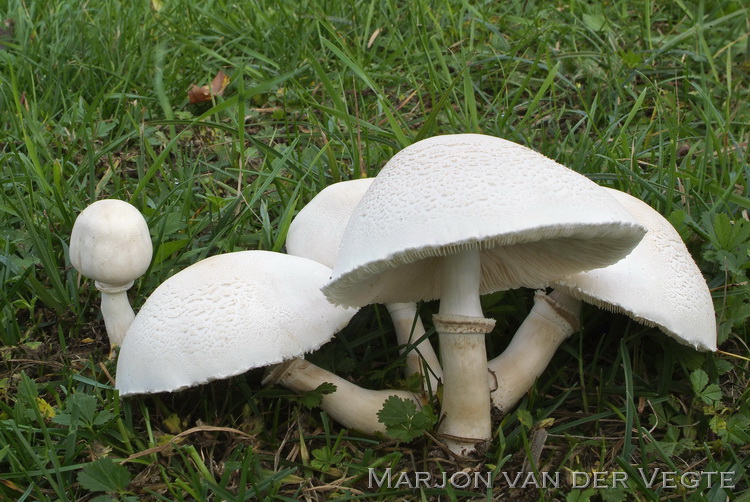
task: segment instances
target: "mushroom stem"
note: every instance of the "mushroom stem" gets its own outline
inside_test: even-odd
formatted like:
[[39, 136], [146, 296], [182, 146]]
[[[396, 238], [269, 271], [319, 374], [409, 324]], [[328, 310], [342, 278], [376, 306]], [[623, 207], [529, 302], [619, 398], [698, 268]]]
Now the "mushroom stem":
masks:
[[102, 293], [101, 309], [111, 346], [122, 344], [127, 330], [135, 316], [127, 300], [126, 290], [133, 285], [133, 281], [145, 273], [151, 261], [153, 248], [147, 223], [140, 211], [127, 202], [115, 199], [105, 199], [94, 202], [82, 211], [75, 220], [71, 233], [69, 251], [70, 261], [74, 268], [84, 276], [94, 280], [96, 286]]
[[333, 419], [345, 427], [371, 435], [383, 435], [387, 432], [385, 425], [377, 420], [377, 414], [381, 410], [386, 399], [393, 395], [412, 401], [421, 409], [421, 403], [411, 392], [395, 390], [369, 390], [358, 386], [301, 358], [297, 358], [283, 363], [277, 366], [264, 378], [263, 383], [274, 383], [279, 384], [295, 392], [300, 393], [314, 390], [321, 384], [328, 382], [336, 385], [336, 391], [330, 394], [325, 394], [322, 398], [321, 407]]
[[135, 314], [131, 306], [127, 295], [127, 291], [135, 283], [132, 281], [122, 285], [116, 285], [95, 281], [95, 286], [102, 293], [101, 306], [100, 306], [111, 347], [121, 346], [130, 325], [135, 318]]
[[439, 314], [432, 317], [439, 335], [440, 349], [444, 378], [443, 395], [441, 406], [442, 420], [438, 430], [450, 450], [460, 455], [471, 454], [476, 448], [476, 444], [488, 441], [491, 436], [490, 402], [485, 343], [485, 333], [491, 331], [495, 321], [483, 318], [479, 294], [481, 275], [480, 255], [478, 250], [467, 250], [443, 258], [441, 271], [442, 291]]
[[535, 293], [534, 306], [515, 334], [511, 342], [504, 352], [488, 362], [492, 405], [503, 415], [512, 409], [544, 371], [561, 343], [579, 329], [580, 301], [556, 289], [548, 295], [541, 291]]
[[401, 354], [406, 353], [406, 362], [404, 370], [406, 378], [417, 373], [421, 377], [424, 390], [429, 393], [435, 393], [443, 374], [438, 358], [429, 340], [425, 335], [425, 331], [415, 303], [391, 303], [386, 305], [393, 322]]

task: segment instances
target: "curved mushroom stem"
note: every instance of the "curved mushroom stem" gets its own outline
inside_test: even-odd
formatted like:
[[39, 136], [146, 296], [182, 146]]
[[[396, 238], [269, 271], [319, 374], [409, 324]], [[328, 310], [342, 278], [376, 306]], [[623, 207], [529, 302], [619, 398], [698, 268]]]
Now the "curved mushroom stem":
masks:
[[535, 305], [517, 331], [506, 350], [488, 363], [492, 404], [503, 415], [512, 409], [544, 371], [561, 343], [578, 330], [580, 325], [579, 316], [581, 302], [561, 291], [555, 290], [548, 295], [541, 291], [537, 292], [534, 297]]
[[416, 303], [392, 303], [386, 305], [393, 322], [401, 354], [408, 350], [406, 354], [406, 364], [404, 370], [406, 378], [416, 373], [421, 376], [425, 392], [434, 394], [443, 375], [441, 366], [436, 354], [428, 338], [425, 337], [425, 330], [417, 311]]
[[488, 441], [491, 436], [490, 399], [487, 375], [487, 360], [484, 337], [494, 326], [494, 320], [484, 319], [479, 298], [479, 288], [481, 277], [480, 255], [478, 250], [469, 250], [442, 258], [442, 293], [438, 315], [432, 317], [439, 335], [444, 381], [441, 408], [442, 420], [438, 430], [450, 450], [459, 455], [468, 455], [476, 450], [476, 444]]
[[111, 347], [121, 346], [127, 331], [135, 316], [134, 312], [129, 302], [127, 291], [134, 284], [134, 280], [122, 285], [116, 285], [95, 281], [96, 288], [102, 293], [101, 306], [100, 306], [106, 329]]
[[279, 384], [295, 392], [301, 393], [313, 390], [323, 383], [329, 382], [336, 386], [336, 391], [330, 394], [325, 394], [322, 398], [321, 408], [333, 419], [345, 427], [371, 435], [385, 435], [386, 431], [385, 425], [378, 421], [377, 414], [382, 408], [386, 399], [393, 395], [413, 401], [420, 409], [422, 404], [411, 392], [395, 390], [371, 390], [360, 387], [303, 359], [298, 358], [280, 364], [271, 370], [264, 379], [262, 384], [271, 383]]

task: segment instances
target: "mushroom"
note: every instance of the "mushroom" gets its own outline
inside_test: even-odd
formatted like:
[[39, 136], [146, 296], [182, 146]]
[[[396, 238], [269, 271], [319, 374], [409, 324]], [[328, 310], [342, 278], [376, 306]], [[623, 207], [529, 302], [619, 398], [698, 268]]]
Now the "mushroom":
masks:
[[440, 299], [439, 314], [432, 318], [439, 336], [444, 382], [440, 432], [453, 452], [466, 455], [491, 437], [490, 403], [484, 335], [493, 329], [494, 320], [483, 318], [479, 295], [499, 290], [521, 287], [542, 287], [552, 279], [610, 264], [624, 257], [642, 238], [644, 231], [618, 203], [587, 178], [523, 146], [497, 138], [472, 133], [428, 138], [402, 150], [387, 163], [353, 212], [343, 236], [332, 279], [322, 290], [332, 302], [356, 307], [368, 304]]
[[121, 345], [126, 332], [135, 315], [129, 302], [126, 291], [133, 285], [134, 281], [147, 270], [152, 258], [152, 245], [147, 224], [140, 212], [129, 203], [114, 199], [95, 201], [80, 213], [73, 226], [69, 250], [71, 264], [80, 274], [95, 280], [95, 286], [102, 293], [101, 310], [110, 343], [112, 347]]
[[[346, 325], [357, 310], [337, 307], [328, 302], [319, 290], [331, 274], [328, 267], [304, 258], [264, 251], [243, 251], [206, 258], [170, 277], [149, 296], [130, 327], [119, 354], [116, 384], [121, 396], [173, 391], [240, 374], [252, 369], [292, 360], [319, 347]], [[307, 375], [314, 374], [319, 383], [303, 389], [290, 380], [289, 387], [297, 391], [313, 389], [325, 381], [342, 386], [337, 391], [324, 397], [323, 406], [333, 418], [343, 424], [369, 432], [373, 425], [371, 418], [363, 422], [357, 418], [362, 410], [351, 407], [358, 402], [341, 379], [329, 372], [311, 365]], [[402, 393], [393, 390], [389, 395]]]
[[[354, 209], [372, 182], [372, 177], [336, 183], [325, 188], [300, 210], [289, 227], [286, 243], [286, 249], [289, 254], [309, 258], [332, 268], [339, 249], [344, 229]], [[402, 354], [406, 351], [405, 376], [420, 375], [426, 391], [434, 392], [442, 375], [442, 370], [432, 345], [425, 336], [425, 330], [414, 303], [392, 303], [386, 305], [393, 322], [397, 340]]]
[[329, 416], [348, 429], [353, 429], [366, 434], [378, 436], [386, 434], [386, 426], [377, 420], [377, 415], [388, 398], [395, 395], [404, 400], [410, 400], [421, 408], [421, 403], [411, 392], [399, 390], [372, 390], [363, 388], [315, 365], [301, 358], [295, 358], [272, 369], [263, 380], [264, 384], [275, 383], [299, 393], [312, 391], [324, 383], [333, 383], [336, 388], [335, 392], [322, 395], [321, 406]]
[[424, 391], [430, 394], [434, 394], [443, 378], [442, 368], [432, 345], [426, 335], [426, 331], [419, 315], [416, 303], [412, 302], [396, 302], [385, 304], [393, 323], [400, 354], [406, 353], [406, 358], [404, 370], [405, 377], [409, 378], [413, 375], [418, 375]]
[[[640, 323], [656, 327], [679, 342], [703, 351], [715, 351], [717, 334], [714, 306], [706, 282], [678, 233], [664, 217], [644, 202], [626, 193], [612, 189], [602, 189], [623, 205], [648, 232], [638, 246], [626, 257], [615, 264], [553, 281], [554, 290], [550, 295], [557, 302], [568, 305], [563, 311], [572, 311], [579, 299], [604, 309], [625, 314]], [[577, 328], [569, 315], [543, 320], [530, 315], [519, 329], [507, 350], [489, 363], [490, 370], [497, 378], [497, 387], [492, 393], [492, 404], [502, 413], [509, 411], [527, 391], [546, 367], [557, 348]]]
[[250, 369], [279, 363], [317, 349], [347, 324], [356, 311], [329, 304], [319, 290], [330, 274], [330, 269], [311, 260], [267, 251], [242, 251], [209, 257], [189, 266], [163, 282], [147, 299], [129, 329], [119, 354], [116, 387], [122, 396], [178, 390], [246, 372]]
[[492, 405], [498, 412], [499, 416], [505, 415], [532, 386], [548, 365], [559, 346], [569, 337], [580, 328], [580, 301], [558, 290], [554, 290], [549, 295], [540, 290], [535, 293], [533, 307], [524, 321], [516, 332], [507, 348], [498, 356], [488, 362]]

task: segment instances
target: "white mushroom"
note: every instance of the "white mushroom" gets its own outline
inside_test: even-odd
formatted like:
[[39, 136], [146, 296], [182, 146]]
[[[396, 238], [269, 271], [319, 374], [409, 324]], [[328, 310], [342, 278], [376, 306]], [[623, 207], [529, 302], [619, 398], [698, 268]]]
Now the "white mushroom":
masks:
[[497, 138], [472, 134], [432, 137], [406, 148], [391, 159], [375, 179], [350, 218], [333, 271], [333, 279], [323, 290], [330, 300], [343, 305], [360, 306], [372, 303], [406, 302], [441, 298], [440, 311], [433, 319], [439, 335], [444, 381], [440, 432], [453, 452], [468, 453], [491, 436], [490, 403], [484, 335], [494, 326], [494, 320], [484, 319], [478, 295], [504, 289], [520, 287], [544, 287], [548, 280], [610, 264], [626, 255], [645, 233], [628, 212], [590, 180], [525, 147]]
[[[301, 209], [290, 225], [287, 236], [286, 247], [288, 253], [317, 261], [329, 267], [333, 267], [344, 230], [349, 218], [365, 192], [372, 185], [373, 178], [367, 178], [336, 183], [325, 188]], [[405, 373], [407, 377], [414, 374], [420, 375], [426, 391], [435, 392], [443, 373], [432, 345], [425, 336], [425, 329], [418, 315], [416, 303], [392, 303], [386, 305], [394, 324], [394, 328], [401, 353], [408, 349], [406, 356]]]
[[321, 407], [328, 415], [346, 428], [353, 429], [369, 435], [386, 435], [386, 426], [377, 420], [377, 414], [383, 407], [385, 401], [390, 397], [395, 395], [405, 400], [411, 400], [420, 408], [422, 403], [410, 392], [397, 390], [371, 390], [360, 387], [355, 384], [324, 370], [301, 358], [297, 358], [277, 366], [268, 374], [263, 383], [276, 383], [296, 392], [300, 393], [314, 390], [324, 383], [332, 383], [337, 387], [334, 393], [322, 395]]
[[[608, 310], [625, 314], [642, 324], [655, 326], [681, 343], [703, 351], [716, 351], [716, 326], [715, 313], [710, 293], [706, 282], [678, 233], [666, 219], [644, 202], [623, 192], [611, 189], [602, 189], [622, 204], [648, 232], [640, 243], [627, 257], [610, 266], [572, 275], [564, 279], [552, 281], [556, 291], [550, 294], [558, 302], [569, 305], [579, 299]], [[504, 413], [512, 408], [546, 367], [558, 346], [576, 329], [569, 317], [551, 318], [543, 322], [530, 315], [516, 334], [507, 350], [489, 363], [489, 368], [497, 377], [497, 389], [492, 392], [493, 405]]]
[[147, 269], [152, 257], [152, 245], [147, 224], [140, 212], [133, 205], [120, 200], [108, 199], [94, 202], [80, 213], [73, 226], [69, 250], [71, 263], [81, 274], [95, 280], [95, 285], [102, 294], [101, 310], [111, 346], [121, 346], [126, 332], [135, 315], [130, 305], [126, 292]]
[[287, 252], [299, 256], [303, 256], [332, 268], [339, 249], [344, 229], [352, 212], [361, 199], [363, 195], [373, 182], [373, 178], [356, 179], [332, 184], [322, 190], [308, 203], [301, 209], [291, 222], [287, 235], [285, 244]]
[[708, 285], [677, 231], [661, 214], [642, 201], [626, 193], [612, 189], [604, 189], [622, 204], [648, 232], [641, 242], [626, 259], [608, 267], [577, 274], [552, 282], [554, 287], [584, 301], [608, 310], [625, 314], [642, 324], [656, 327], [679, 342], [701, 351], [716, 351], [717, 333], [715, 312]]
[[202, 260], [174, 275], [159, 286], [146, 301], [131, 325], [120, 351], [117, 367], [116, 386], [122, 396], [178, 390], [243, 373], [251, 369], [285, 361], [317, 349], [347, 324], [356, 311], [330, 305], [319, 290], [330, 275], [330, 269], [314, 261], [278, 253], [259, 251], [244, 251], [219, 255]]
[[335, 306], [326, 301], [319, 289], [331, 274], [328, 267], [304, 258], [263, 251], [245, 251], [224, 254], [205, 259], [181, 271], [160, 285], [147, 300], [132, 324], [119, 355], [116, 386], [122, 396], [178, 390], [243, 373], [253, 368], [289, 361], [278, 366], [264, 379], [264, 383], [279, 383], [297, 392], [311, 391], [326, 381], [335, 384], [338, 390], [323, 397], [322, 406], [333, 419], [346, 426], [369, 433], [386, 431], [374, 416], [387, 398], [393, 394], [420, 404], [412, 394], [400, 391], [366, 391], [317, 366], [297, 358], [320, 347], [345, 326], [356, 311]]
[[432, 345], [426, 335], [426, 331], [418, 311], [417, 305], [413, 302], [399, 302], [385, 304], [392, 320], [400, 353], [406, 356], [404, 371], [407, 378], [413, 375], [418, 375], [424, 391], [429, 394], [434, 394], [438, 388], [438, 384], [442, 382], [443, 374], [440, 363]]
[[489, 361], [491, 398], [493, 406], [497, 409], [500, 415], [504, 415], [520, 400], [546, 368], [560, 344], [580, 328], [580, 301], [559, 291], [555, 290], [548, 295], [540, 291], [535, 294], [533, 307], [524, 321], [516, 332], [509, 345], [500, 355]]

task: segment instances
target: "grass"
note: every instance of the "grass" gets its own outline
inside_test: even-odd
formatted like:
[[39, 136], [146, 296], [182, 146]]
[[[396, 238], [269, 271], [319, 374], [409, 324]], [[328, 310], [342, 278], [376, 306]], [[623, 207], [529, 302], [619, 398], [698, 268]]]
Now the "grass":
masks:
[[[0, 8], [0, 45], [0, 250], [0, 281], [0, 500], [251, 500], [521, 499], [536, 500], [749, 500], [748, 252], [750, 239], [748, 173], [750, 45], [747, 8], [737, 1], [568, 3], [427, 1], [182, 2], [7, 1]], [[343, 429], [284, 389], [261, 387], [262, 370], [178, 393], [120, 400], [116, 394], [96, 289], [69, 266], [67, 243], [75, 216], [92, 201], [110, 196], [130, 201], [146, 215], [156, 250], [151, 268], [130, 292], [136, 311], [154, 288], [175, 272], [207, 256], [243, 249], [282, 250], [289, 219], [322, 188], [337, 181], [374, 175], [395, 152], [421, 138], [452, 132], [482, 132], [525, 144], [607, 186], [631, 192], [664, 214], [680, 232], [713, 290], [722, 353], [699, 354], [621, 316], [586, 307], [582, 331], [563, 345], [545, 374], [517, 408], [499, 423], [484, 459], [467, 467], [497, 474], [493, 489], [368, 487], [368, 469], [455, 472], [466, 466], [437, 458], [430, 435], [405, 444], [364, 437]], [[318, 363], [370, 389], [400, 386], [392, 329], [381, 308], [365, 308], [342, 334], [313, 356]], [[485, 314], [499, 320], [487, 346], [497, 355], [531, 307], [531, 291], [509, 291], [484, 297]], [[733, 490], [701, 477], [699, 485], [671, 487], [663, 472], [734, 471]], [[232, 80], [224, 95], [202, 105], [187, 103], [190, 84], [206, 85], [221, 68]], [[531, 470], [568, 473], [560, 488], [511, 485], [502, 475]], [[572, 487], [571, 472], [626, 472], [629, 484], [612, 488]], [[423, 304], [424, 320], [436, 306]]]

